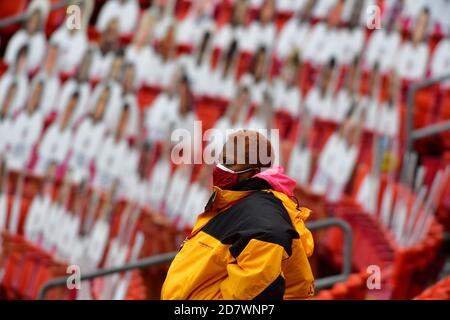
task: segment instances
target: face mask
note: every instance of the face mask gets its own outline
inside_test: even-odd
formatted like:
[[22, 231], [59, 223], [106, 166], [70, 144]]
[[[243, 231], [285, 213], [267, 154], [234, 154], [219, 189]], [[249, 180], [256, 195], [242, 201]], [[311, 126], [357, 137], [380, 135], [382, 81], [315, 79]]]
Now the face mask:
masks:
[[252, 168], [240, 171], [234, 171], [230, 169], [227, 168], [221, 164], [218, 164], [214, 167], [213, 172], [213, 185], [218, 187], [222, 189], [235, 185], [238, 181], [239, 175], [240, 174], [254, 170], [257, 170], [257, 168]]

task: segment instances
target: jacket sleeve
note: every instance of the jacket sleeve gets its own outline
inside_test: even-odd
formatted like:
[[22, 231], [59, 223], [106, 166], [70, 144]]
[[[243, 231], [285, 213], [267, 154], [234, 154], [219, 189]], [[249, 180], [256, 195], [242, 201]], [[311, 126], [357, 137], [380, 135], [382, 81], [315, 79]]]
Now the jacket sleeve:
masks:
[[281, 264], [283, 260], [289, 257], [282, 245], [257, 239], [251, 239], [235, 260], [227, 266], [228, 277], [221, 283], [221, 292], [224, 300], [248, 300], [252, 299], [261, 300], [273, 300], [282, 299], [285, 291], [285, 281], [282, 272]]

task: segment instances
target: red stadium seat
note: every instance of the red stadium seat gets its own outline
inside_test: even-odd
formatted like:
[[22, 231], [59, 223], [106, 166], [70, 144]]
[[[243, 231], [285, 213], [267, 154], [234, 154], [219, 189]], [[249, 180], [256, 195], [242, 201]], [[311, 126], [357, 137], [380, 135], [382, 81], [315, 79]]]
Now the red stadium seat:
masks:
[[217, 26], [218, 27], [220, 27], [227, 23], [231, 20], [232, 15], [233, 5], [232, 1], [224, 0], [223, 0], [216, 6], [214, 15]]
[[294, 16], [295, 12], [290, 11], [288, 12], [277, 12], [275, 20], [275, 22], [278, 31], [281, 30], [288, 20], [292, 18]]
[[[3, 19], [15, 16], [17, 16], [25, 12], [26, 7], [28, 3], [28, 0], [15, 0], [11, 1], [0, 1], [0, 20]], [[3, 34], [9, 34], [13, 32], [18, 29], [18, 24], [13, 25], [2, 28], [0, 32]]]
[[95, 27], [95, 26], [90, 25], [88, 28], [87, 32], [89, 41], [92, 42], [97, 42], [99, 39], [100, 38], [100, 34]]
[[178, 20], [183, 20], [184, 17], [188, 14], [192, 4], [192, 1], [190, 0], [180, 0], [178, 1], [177, 1], [175, 9], [175, 14]]
[[290, 138], [288, 137], [292, 137], [292, 130], [293, 132], [295, 126], [298, 122], [298, 119], [292, 117], [288, 112], [282, 111], [278, 111], [275, 115], [275, 119], [274, 127], [278, 128], [280, 131], [280, 138], [284, 140]]
[[149, 7], [150, 6], [152, 1], [150, 0], [139, 0], [140, 7], [141, 9], [145, 9]]
[[236, 75], [237, 79], [238, 79], [248, 71], [250, 67], [252, 56], [253, 56], [251, 52], [240, 52], [238, 59], [237, 66]]
[[141, 110], [143, 110], [152, 104], [155, 98], [160, 94], [162, 90], [161, 88], [146, 86], [142, 86], [137, 95], [138, 101], [138, 105]]
[[444, 278], [434, 285], [428, 288], [413, 299], [416, 300], [450, 300], [450, 276]]
[[211, 59], [211, 63], [212, 69], [215, 69], [219, 64], [222, 52], [223, 51], [219, 48], [214, 48], [212, 52]]
[[[49, 13], [45, 29], [46, 33], [48, 37], [64, 22], [66, 14], [66, 7], [62, 7], [62, 8], [51, 10]], [[61, 2], [59, 1], [61, 0], [50, 0], [50, 5], [54, 5]]]

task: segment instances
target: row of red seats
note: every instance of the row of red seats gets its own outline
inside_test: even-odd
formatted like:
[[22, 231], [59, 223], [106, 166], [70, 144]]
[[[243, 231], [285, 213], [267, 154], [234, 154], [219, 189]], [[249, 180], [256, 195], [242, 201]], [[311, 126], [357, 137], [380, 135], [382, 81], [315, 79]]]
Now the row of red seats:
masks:
[[332, 288], [327, 290], [321, 290], [312, 300], [362, 300], [366, 299], [367, 280], [369, 275], [365, 272], [351, 274], [345, 282], [341, 282], [334, 284]]
[[[391, 231], [386, 228], [380, 221], [379, 217], [365, 212], [356, 202], [357, 193], [365, 176], [369, 173], [370, 167], [366, 165], [359, 165], [349, 186], [349, 194], [337, 203], [325, 203], [325, 210], [329, 215], [344, 219], [351, 225], [353, 232], [353, 267], [357, 270], [364, 271], [369, 265], [377, 265], [382, 271], [382, 283], [383, 290], [371, 292], [377, 298], [410, 299], [423, 289], [428, 283], [436, 278], [443, 264], [443, 257], [438, 254], [443, 241], [444, 225], [448, 228], [450, 213], [449, 207], [450, 189], [450, 181], [445, 181], [437, 207], [437, 214], [425, 238], [419, 243], [407, 248], [399, 247]], [[325, 249], [321, 254], [333, 265], [338, 266], [342, 265], [343, 234], [338, 228], [332, 229], [321, 238]], [[447, 161], [443, 159], [434, 157], [432, 162], [426, 157], [422, 163], [426, 173], [424, 180], [425, 185], [430, 186], [436, 173], [450, 163], [450, 157]], [[382, 174], [380, 181], [380, 186], [377, 207], [381, 207], [382, 196], [387, 185], [388, 177]], [[393, 193], [394, 199], [405, 187], [399, 184], [394, 184]], [[308, 194], [305, 195], [300, 200], [308, 199]], [[426, 274], [422, 270], [427, 270]]]
[[450, 276], [448, 276], [432, 286], [428, 288], [414, 298], [414, 300], [450, 300]]
[[[351, 225], [353, 232], [353, 264], [356, 269], [361, 271], [372, 265], [379, 267], [381, 271], [382, 290], [369, 292], [374, 296], [395, 299], [410, 299], [423, 289], [428, 283], [436, 278], [444, 262], [443, 257], [438, 254], [442, 245], [444, 231], [442, 225], [434, 220], [425, 238], [418, 243], [410, 247], [399, 247], [393, 236], [377, 218], [365, 212], [356, 204], [350, 202], [330, 205], [330, 211], [337, 217], [345, 220]], [[334, 230], [328, 234], [326, 240], [330, 262], [338, 266], [342, 264], [342, 251], [343, 235], [340, 230]]]
[[[4, 270], [3, 277], [0, 288], [5, 299], [36, 299], [40, 288], [48, 281], [53, 278], [64, 276], [66, 271], [66, 266], [62, 263], [54, 260], [48, 253], [26, 241], [22, 236], [12, 235], [6, 232], [2, 233], [2, 253], [0, 257]], [[49, 298], [55, 297], [54, 292], [49, 294]]]
[[[426, 174], [424, 179], [425, 185], [431, 185], [431, 181], [434, 176], [437, 172], [445, 167], [450, 165], [450, 153], [448, 150], [442, 157], [430, 156], [423, 158], [422, 162], [425, 169]], [[447, 232], [450, 232], [450, 181], [448, 181], [443, 187], [442, 195], [438, 202], [439, 204], [436, 210], [436, 217], [440, 224], [442, 224], [444, 228]]]
[[[31, 176], [26, 178], [22, 196], [20, 212], [21, 216], [18, 229], [18, 234], [11, 234], [6, 231], [3, 233], [0, 257], [0, 265], [4, 267], [5, 272], [0, 286], [6, 298], [36, 298], [39, 290], [44, 283], [53, 278], [66, 275], [68, 262], [56, 260], [54, 256], [26, 240], [23, 236], [24, 224], [26, 220], [28, 209], [38, 189], [43, 185], [40, 178]], [[138, 220], [133, 236], [134, 237], [139, 229], [145, 234], [145, 240], [140, 256], [145, 257], [175, 250], [179, 236], [165, 220], [150, 212], [143, 210]], [[160, 283], [163, 275], [167, 270], [167, 264], [156, 268], [152, 268], [145, 272], [133, 273], [127, 296], [130, 299], [145, 299], [150, 295], [154, 298], [159, 298], [159, 291], [148, 289], [155, 287], [154, 283]], [[118, 235], [121, 218], [127, 204], [123, 199], [116, 204], [110, 222], [110, 228], [108, 243], [99, 266], [102, 267], [108, 254], [111, 240]], [[8, 212], [11, 212], [12, 204], [14, 200], [14, 192], [18, 178], [17, 173], [11, 173], [8, 194]], [[53, 192], [56, 197], [61, 184], [56, 183]], [[105, 200], [102, 194], [97, 208], [100, 210]], [[63, 296], [69, 298], [74, 296], [65, 292]], [[75, 189], [72, 189], [72, 198], [76, 197]], [[71, 199], [69, 206], [74, 206], [74, 199]], [[160, 274], [155, 280], [154, 274]]]
[[435, 281], [445, 261], [445, 257], [441, 256], [439, 252], [443, 242], [443, 226], [434, 221], [425, 239], [412, 247], [396, 250], [396, 257], [392, 274], [392, 285], [393, 289], [391, 299], [411, 299], [423, 290], [431, 281]]
[[[3, 252], [0, 257], [4, 267], [4, 273], [0, 289], [0, 297], [4, 299], [36, 299], [42, 286], [51, 279], [59, 277], [66, 276], [67, 264], [57, 261], [48, 253], [25, 240], [22, 236], [12, 235], [5, 231], [2, 235], [2, 246]], [[146, 288], [144, 284], [144, 280], [138, 269], [132, 272], [130, 281], [126, 296], [126, 300], [142, 300], [146, 298]], [[45, 299], [74, 299], [77, 293], [64, 287], [58, 287], [50, 290], [47, 294]]]

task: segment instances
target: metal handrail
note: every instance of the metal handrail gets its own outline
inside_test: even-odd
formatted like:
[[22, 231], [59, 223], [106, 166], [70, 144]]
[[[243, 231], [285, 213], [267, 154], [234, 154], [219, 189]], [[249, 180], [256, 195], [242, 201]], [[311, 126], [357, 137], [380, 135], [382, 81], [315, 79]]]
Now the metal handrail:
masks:
[[431, 86], [436, 83], [450, 79], [450, 74], [445, 75], [432, 78], [416, 83], [412, 84], [409, 88], [407, 98], [406, 140], [406, 150], [407, 152], [411, 151], [414, 141], [419, 139], [433, 135], [450, 129], [450, 121], [445, 121], [415, 130], [413, 127], [413, 111], [415, 104], [415, 95], [418, 90]]
[[342, 271], [340, 274], [334, 275], [319, 279], [315, 280], [315, 288], [318, 290], [325, 289], [331, 287], [334, 283], [346, 281], [349, 276], [351, 272], [352, 264], [352, 249], [353, 233], [350, 225], [345, 221], [341, 219], [335, 218], [329, 218], [310, 222], [306, 224], [308, 229], [312, 231], [335, 226], [340, 228], [344, 233], [343, 256], [343, 260]]
[[[95, 279], [95, 278], [107, 276], [112, 274], [124, 272], [136, 269], [141, 269], [150, 267], [158, 265], [172, 261], [177, 253], [177, 251], [167, 253], [153, 256], [129, 263], [123, 265], [118, 267], [107, 268], [83, 275], [80, 276], [79, 281], [85, 281]], [[53, 288], [57, 287], [66, 286], [69, 276], [63, 276], [65, 277], [60, 277], [50, 280], [43, 285], [39, 291], [38, 298], [40, 300], [44, 300], [46, 295], [47, 291]]]
[[[344, 233], [343, 265], [341, 274], [330, 276], [316, 280], [315, 284], [315, 288], [319, 290], [330, 287], [336, 282], [345, 281], [351, 273], [352, 257], [352, 230], [349, 224], [343, 220], [335, 218], [330, 218], [311, 222], [306, 224], [308, 229], [312, 231], [329, 227], [336, 226], [342, 229]], [[84, 281], [106, 276], [116, 273], [124, 272], [136, 269], [142, 269], [158, 265], [172, 261], [178, 251], [153, 256], [123, 265], [118, 267], [114, 267], [100, 270], [80, 276], [80, 281]], [[65, 286], [69, 277], [70, 276], [66, 276], [53, 279], [44, 284], [39, 291], [38, 299], [44, 300], [47, 292], [51, 289], [56, 287]]]

